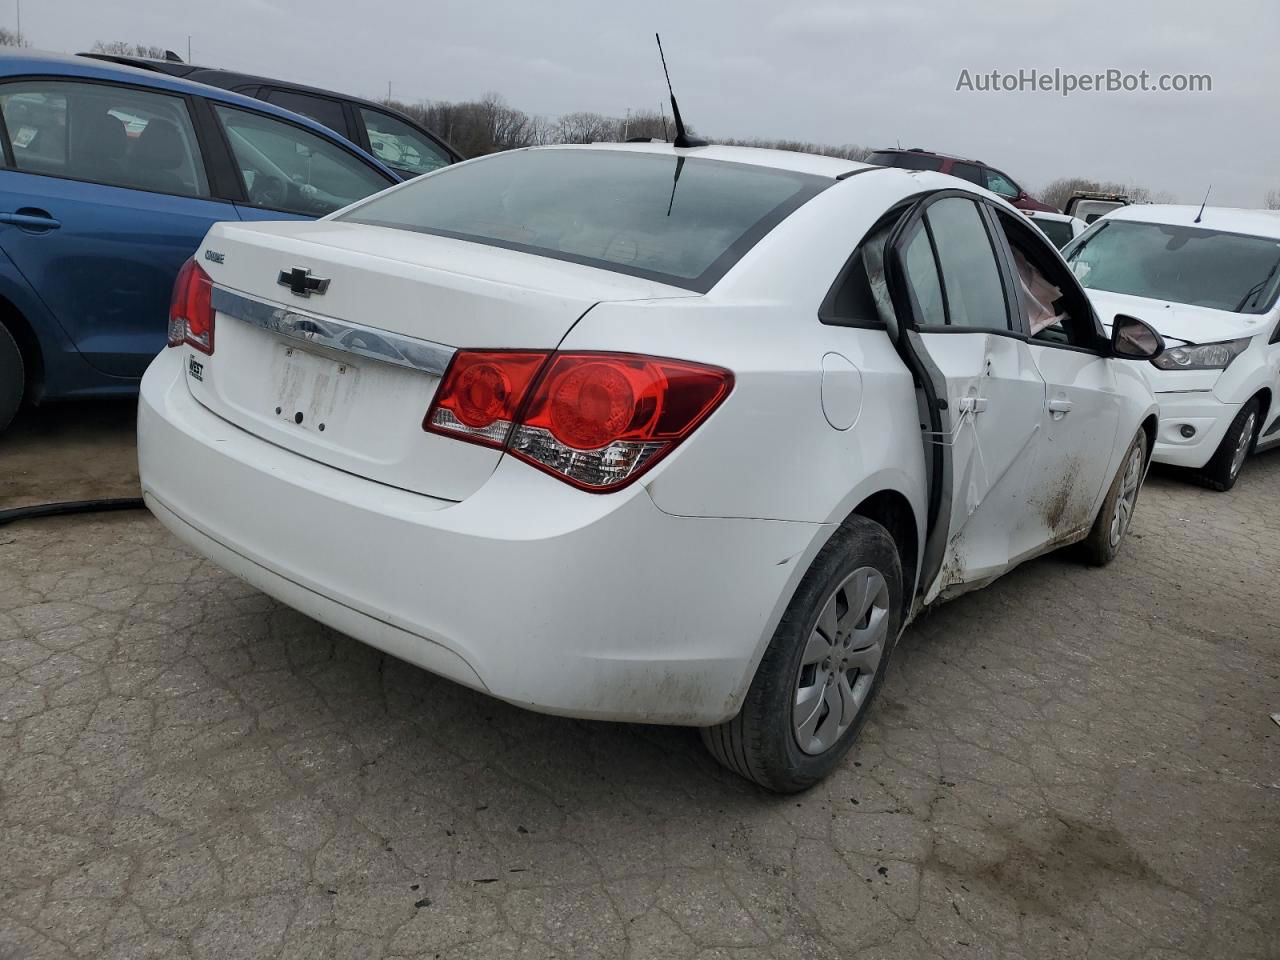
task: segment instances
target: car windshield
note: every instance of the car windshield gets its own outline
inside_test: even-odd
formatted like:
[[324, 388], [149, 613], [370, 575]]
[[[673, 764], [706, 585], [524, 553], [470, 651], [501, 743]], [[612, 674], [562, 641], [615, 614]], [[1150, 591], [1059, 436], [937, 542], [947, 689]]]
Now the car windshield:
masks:
[[1265, 313], [1275, 300], [1280, 277], [1280, 240], [1188, 226], [1127, 221], [1109, 221], [1082, 237], [1066, 252], [1066, 258], [1083, 287], [1240, 313]]
[[762, 237], [790, 213], [834, 181], [792, 171], [669, 154], [580, 149], [516, 150], [442, 170], [346, 210], [337, 219], [462, 239], [593, 266], [705, 292]]

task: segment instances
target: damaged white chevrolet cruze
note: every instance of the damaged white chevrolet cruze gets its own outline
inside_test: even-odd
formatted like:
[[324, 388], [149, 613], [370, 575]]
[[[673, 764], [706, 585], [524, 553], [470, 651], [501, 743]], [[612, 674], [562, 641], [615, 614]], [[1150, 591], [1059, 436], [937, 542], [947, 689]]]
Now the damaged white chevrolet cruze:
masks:
[[526, 149], [482, 158], [411, 181], [314, 223], [217, 224], [175, 286], [168, 348], [145, 374], [139, 416], [139, 461], [146, 504], [179, 539], [272, 596], [357, 639], [477, 690], [535, 710], [579, 717], [701, 726], [707, 747], [726, 766], [774, 791], [802, 790], [830, 772], [861, 730], [902, 628], [924, 605], [990, 581], [1023, 560], [1072, 542], [1095, 564], [1113, 558], [1131, 521], [1157, 424], [1156, 402], [1135, 364], [1162, 351], [1160, 336], [1135, 319], [1115, 317], [1110, 340], [1056, 250], [1019, 212], [983, 190], [945, 176], [792, 153], [654, 144]]

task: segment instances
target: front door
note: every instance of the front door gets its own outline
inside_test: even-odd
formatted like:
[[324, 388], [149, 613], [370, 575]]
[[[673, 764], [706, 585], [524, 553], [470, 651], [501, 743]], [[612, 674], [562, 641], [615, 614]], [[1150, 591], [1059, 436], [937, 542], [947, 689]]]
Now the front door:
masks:
[[1010, 270], [1019, 288], [1020, 318], [1034, 362], [1047, 385], [1046, 405], [1042, 415], [1042, 438], [1028, 487], [1027, 506], [1016, 532], [1015, 556], [1023, 556], [1042, 551], [1046, 546], [1071, 541], [1088, 532], [1119, 462], [1112, 462], [1127, 448], [1130, 437], [1118, 438], [1121, 400], [1106, 340], [1084, 292], [1042, 236], [1023, 217], [993, 208], [993, 221], [1004, 241]]
[[907, 353], [917, 364], [916, 375], [935, 417], [925, 438], [928, 461], [934, 477], [936, 513], [924, 557], [925, 601], [989, 581], [1007, 569], [1015, 555], [1013, 533], [1025, 503], [1030, 467], [1035, 461], [1047, 389], [1016, 323], [1006, 284], [986, 221], [974, 200], [963, 194], [949, 193], [937, 196], [906, 220], [893, 241], [890, 260], [899, 315], [912, 319], [897, 332]]
[[365, 160], [355, 149], [286, 120], [215, 102], [213, 111], [229, 146], [244, 191], [245, 203], [237, 206], [242, 219], [292, 219], [298, 217], [318, 218], [393, 185], [397, 181]]
[[168, 305], [174, 276], [215, 221], [238, 219], [233, 204], [212, 199], [185, 97], [115, 84], [33, 78], [0, 84], [0, 105], [7, 144], [5, 169], [0, 170], [0, 245], [84, 356], [98, 371], [120, 377], [140, 377], [149, 362], [165, 346]]

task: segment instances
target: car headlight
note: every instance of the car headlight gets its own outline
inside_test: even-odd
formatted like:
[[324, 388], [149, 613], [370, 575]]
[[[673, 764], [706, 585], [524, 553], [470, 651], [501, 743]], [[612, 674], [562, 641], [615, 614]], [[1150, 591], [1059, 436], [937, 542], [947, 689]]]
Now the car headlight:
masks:
[[1158, 357], [1150, 362], [1161, 370], [1189, 370], [1226, 369], [1235, 358], [1246, 349], [1252, 338], [1243, 338], [1234, 340], [1176, 347], [1168, 349]]

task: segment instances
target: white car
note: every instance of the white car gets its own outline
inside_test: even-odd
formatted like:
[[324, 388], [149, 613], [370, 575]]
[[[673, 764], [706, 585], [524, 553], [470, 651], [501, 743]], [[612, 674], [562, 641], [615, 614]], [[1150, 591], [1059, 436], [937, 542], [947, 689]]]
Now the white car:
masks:
[[[1156, 356], [1160, 337], [1140, 322], [1121, 319], [1110, 342], [1058, 253], [1013, 207], [948, 177], [786, 152], [652, 144], [524, 149], [469, 161], [406, 183], [316, 223], [218, 223], [176, 284], [170, 343], [144, 376], [139, 416], [140, 475], [147, 505], [181, 540], [264, 591], [340, 631], [459, 683], [531, 709], [578, 717], [700, 726], [717, 759], [773, 790], [802, 790], [830, 771], [859, 731], [901, 628], [924, 604], [987, 583], [1024, 559], [1080, 539], [1093, 562], [1107, 562], [1121, 546], [1145, 471], [1158, 410], [1133, 358]], [[1015, 284], [1061, 289], [1051, 304], [1015, 296]]]
[[1194, 206], [1144, 205], [1118, 208], [1096, 224], [1066, 251], [1067, 259], [1102, 316], [1123, 312], [1144, 319], [1165, 337], [1170, 348], [1144, 369], [1160, 403], [1160, 424], [1154, 452], [1155, 461], [1194, 469], [1202, 483], [1221, 491], [1233, 486], [1250, 452], [1280, 446], [1280, 213]]
[[1064, 214], [1030, 210], [1021, 211], [1060, 249], [1087, 229], [1087, 224], [1079, 218]]

